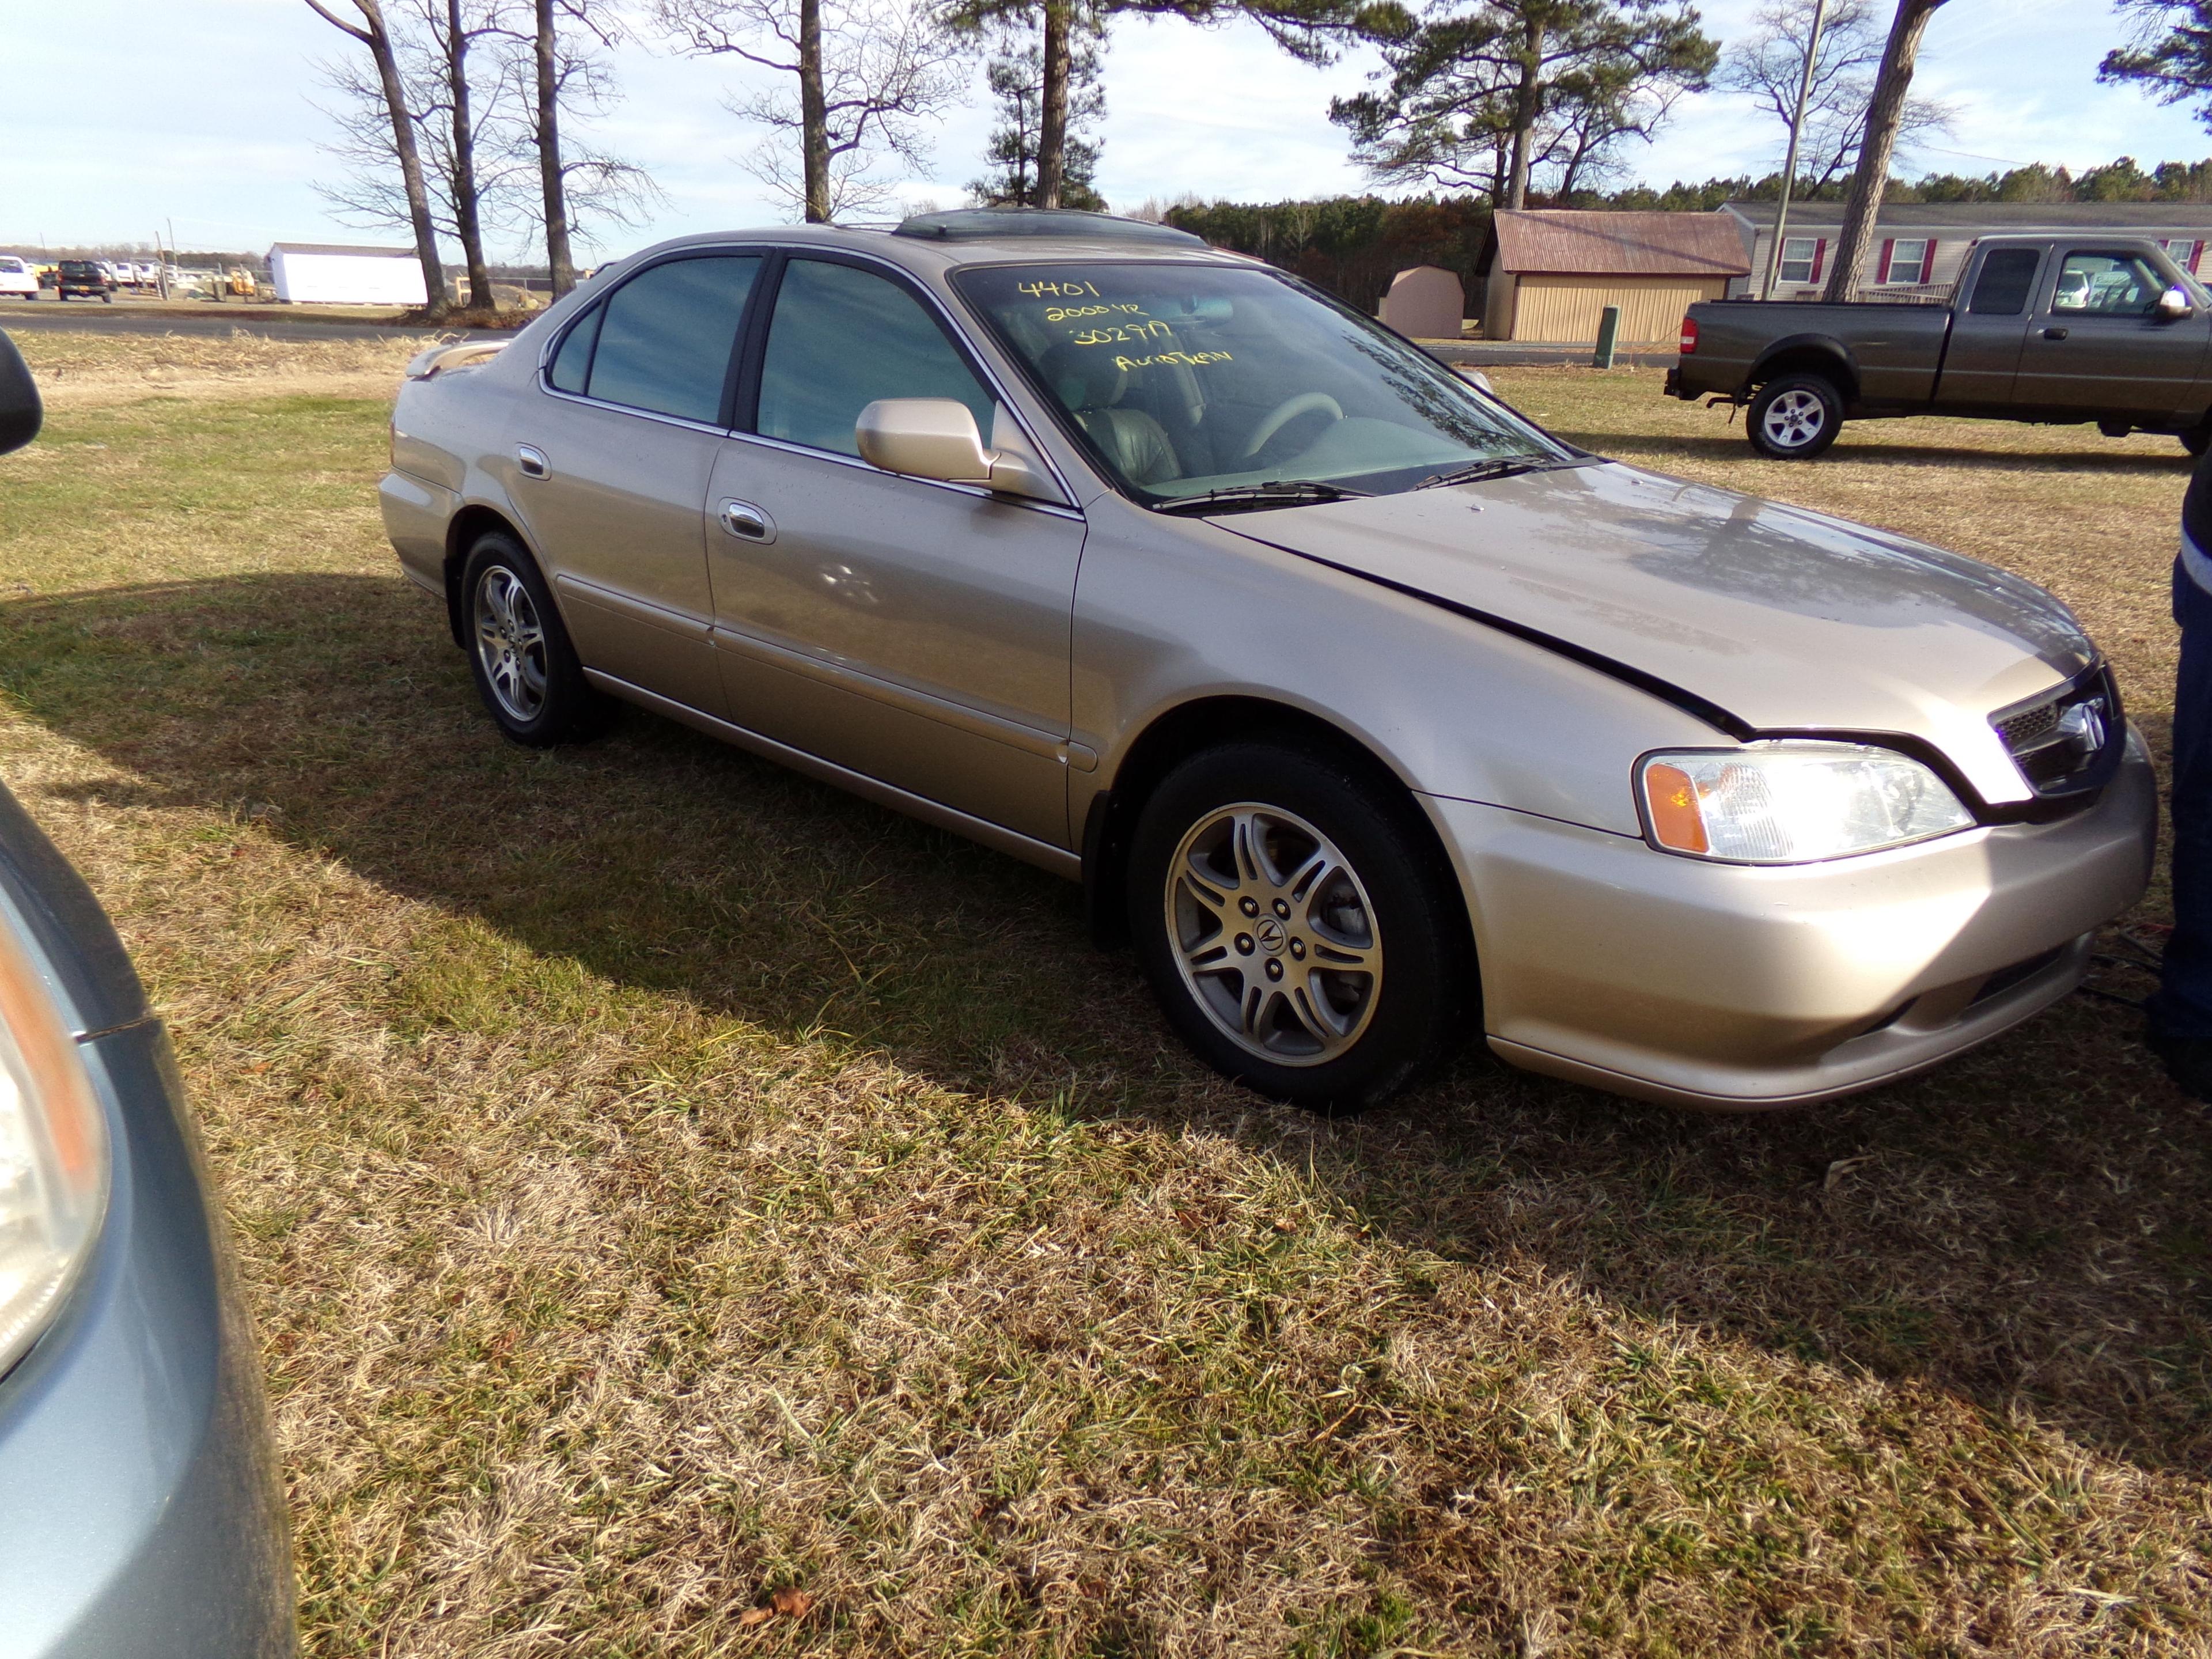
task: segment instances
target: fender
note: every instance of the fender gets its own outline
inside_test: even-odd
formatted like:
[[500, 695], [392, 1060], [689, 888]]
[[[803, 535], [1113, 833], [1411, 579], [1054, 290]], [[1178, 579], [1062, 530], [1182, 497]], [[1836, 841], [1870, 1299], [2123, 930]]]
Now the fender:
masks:
[[1804, 331], [1784, 337], [1770, 343], [1758, 356], [1739, 386], [1736, 400], [1746, 401], [1754, 384], [1771, 377], [1769, 368], [1778, 358], [1799, 353], [1832, 357], [1840, 364], [1843, 372], [1838, 389], [1849, 401], [1856, 399], [1860, 385], [1859, 366], [1850, 348], [1835, 337], [1815, 331]]

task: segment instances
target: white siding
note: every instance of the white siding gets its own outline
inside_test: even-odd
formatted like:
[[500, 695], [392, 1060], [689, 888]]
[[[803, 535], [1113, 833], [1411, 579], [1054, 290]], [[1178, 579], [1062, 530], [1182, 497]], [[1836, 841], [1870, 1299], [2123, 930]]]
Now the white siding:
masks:
[[279, 300], [298, 303], [348, 303], [422, 306], [428, 298], [420, 263], [414, 257], [301, 252], [279, 250], [270, 253], [271, 278]]

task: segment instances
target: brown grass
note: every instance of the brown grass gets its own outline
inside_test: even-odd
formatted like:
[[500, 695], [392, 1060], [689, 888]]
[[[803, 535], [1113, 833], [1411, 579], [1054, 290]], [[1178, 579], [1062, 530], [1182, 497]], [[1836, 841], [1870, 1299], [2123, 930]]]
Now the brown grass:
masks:
[[[845, 1654], [2177, 1654], [2212, 1645], [2212, 1382], [2205, 1322], [2212, 1126], [2145, 1061], [2127, 1010], [2080, 998], [1933, 1077], [1820, 1110], [1766, 1120], [1692, 1119], [1501, 1071], [1474, 1053], [1398, 1109], [1334, 1126], [1266, 1106], [1203, 1075], [1169, 1040], [1124, 960], [1092, 954], [1064, 885], [641, 716], [587, 749], [529, 755], [494, 736], [433, 609], [397, 580], [369, 498], [383, 444], [374, 402], [273, 394], [57, 406], [47, 439], [0, 465], [0, 770], [99, 888], [175, 1029], [255, 1298], [293, 1500], [308, 1651], [319, 1655]], [[2057, 586], [2116, 654], [2137, 710], [2161, 724], [2172, 641], [2156, 605], [2185, 472], [2172, 441], [1934, 422], [1856, 429], [1819, 466], [1754, 463], [1719, 416], [1662, 403], [1654, 374], [1500, 374], [1550, 423], [1626, 458], [1842, 509], [2002, 561]], [[34, 362], [80, 348], [34, 336]]]

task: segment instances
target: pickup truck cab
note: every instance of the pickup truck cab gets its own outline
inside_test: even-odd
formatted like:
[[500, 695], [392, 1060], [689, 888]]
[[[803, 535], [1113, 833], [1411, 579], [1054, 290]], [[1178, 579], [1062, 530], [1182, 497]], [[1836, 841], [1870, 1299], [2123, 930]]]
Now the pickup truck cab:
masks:
[[2173, 434], [2199, 455], [2212, 440], [2212, 295], [2149, 240], [2084, 234], [1984, 238], [1972, 250], [1950, 303], [1716, 301], [1693, 304], [1684, 320], [1678, 366], [1667, 377], [1668, 395], [1747, 406], [1747, 437], [1756, 451], [1776, 459], [1810, 459], [1829, 447], [1845, 420], [1934, 414], [2048, 423], [2094, 423], [2111, 437], [2141, 431]]

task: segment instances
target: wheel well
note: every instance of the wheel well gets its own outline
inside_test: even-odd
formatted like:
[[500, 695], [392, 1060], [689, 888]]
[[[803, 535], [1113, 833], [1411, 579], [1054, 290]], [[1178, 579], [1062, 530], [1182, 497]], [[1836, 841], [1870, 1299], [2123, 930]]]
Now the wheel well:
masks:
[[1314, 714], [1262, 698], [1224, 696], [1187, 703], [1161, 715], [1132, 743], [1109, 788], [1093, 798], [1084, 831], [1083, 878], [1087, 916], [1094, 940], [1101, 948], [1115, 948], [1127, 943], [1125, 887], [1129, 847], [1138, 818], [1158, 785], [1178, 765], [1197, 752], [1230, 742], [1271, 739], [1318, 751], [1336, 761], [1375, 789], [1377, 799], [1394, 809], [1407, 831], [1431, 858], [1458, 915], [1462, 939], [1472, 960], [1473, 930], [1454, 867], [1432, 823], [1401, 779], [1360, 741]]
[[470, 505], [455, 515], [447, 526], [443, 567], [443, 581], [449, 625], [455, 645], [466, 647], [466, 637], [462, 612], [461, 580], [464, 562], [477, 540], [488, 532], [497, 532], [524, 540], [513, 523], [495, 509], [480, 505]]
[[1785, 349], [1757, 364], [1747, 384], [1755, 386], [1794, 374], [1816, 374], [1830, 381], [1846, 399], [1856, 399], [1858, 391], [1856, 379], [1847, 362], [1832, 349], [1815, 346], [1802, 346]]

